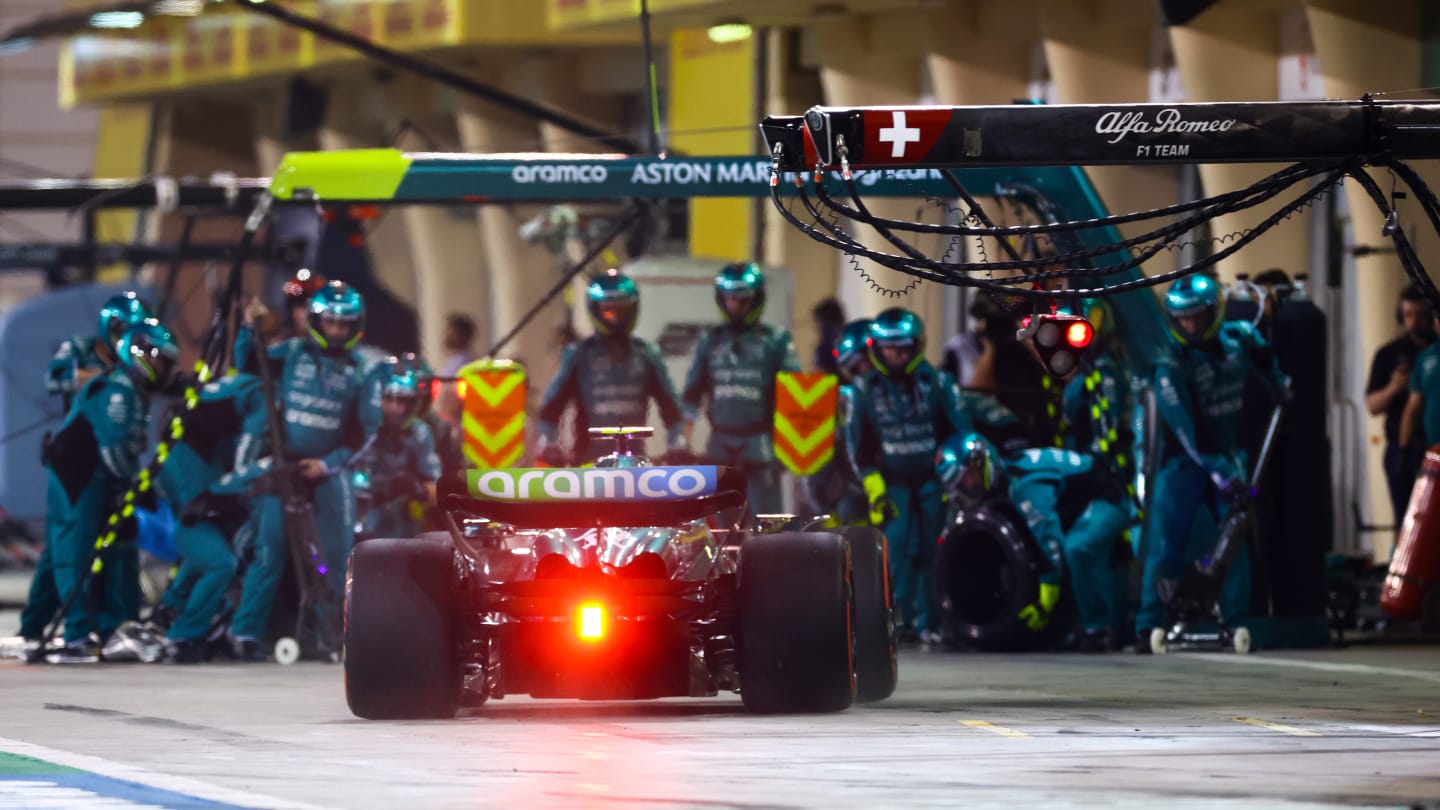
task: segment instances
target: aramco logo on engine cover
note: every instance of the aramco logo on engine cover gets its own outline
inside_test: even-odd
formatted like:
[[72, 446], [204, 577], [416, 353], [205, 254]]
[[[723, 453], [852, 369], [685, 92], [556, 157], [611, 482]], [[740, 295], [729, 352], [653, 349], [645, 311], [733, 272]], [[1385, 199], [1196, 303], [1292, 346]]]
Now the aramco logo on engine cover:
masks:
[[673, 500], [698, 497], [715, 494], [718, 478], [717, 468], [710, 466], [672, 467], [553, 469], [536, 469], [470, 470], [468, 483], [470, 494], [478, 499], [514, 501], [626, 500], [631, 501]]

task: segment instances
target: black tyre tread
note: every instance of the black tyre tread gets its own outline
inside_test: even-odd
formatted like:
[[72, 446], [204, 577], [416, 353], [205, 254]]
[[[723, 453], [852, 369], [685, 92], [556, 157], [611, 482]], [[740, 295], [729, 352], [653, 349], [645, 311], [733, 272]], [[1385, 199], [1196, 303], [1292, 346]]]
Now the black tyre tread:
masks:
[[[1031, 631], [1017, 615], [1023, 607], [1038, 600], [1039, 584], [1039, 551], [1019, 516], [1008, 511], [982, 507], [972, 511], [964, 527], [954, 524], [947, 527], [935, 560], [936, 601], [941, 605], [947, 640], [958, 646], [986, 651], [1021, 651], [1041, 649], [1046, 643], [1042, 632]], [[1008, 570], [1007, 598], [997, 615], [984, 622], [974, 622], [958, 614], [957, 609], [945, 607], [961, 595], [960, 583], [949, 580], [952, 570], [975, 570], [969, 556], [978, 548], [971, 543], [986, 544], [985, 552], [1002, 554]]]
[[743, 703], [748, 710], [761, 713], [828, 712], [843, 710], [853, 702], [855, 690], [850, 556], [842, 536], [831, 533], [779, 533], [750, 539], [741, 552], [739, 584], [740, 618], [738, 659]]
[[347, 703], [354, 714], [365, 719], [449, 718], [458, 710], [461, 688], [457, 643], [457, 621], [454, 591], [454, 552], [449, 538], [417, 538], [409, 539], [373, 539], [357, 545], [351, 554], [347, 576], [345, 612], [345, 678]]
[[841, 529], [850, 549], [854, 595], [856, 701], [862, 703], [879, 701], [889, 697], [896, 687], [898, 675], [892, 593], [889, 578], [888, 544], [884, 534], [874, 527], [851, 526]]

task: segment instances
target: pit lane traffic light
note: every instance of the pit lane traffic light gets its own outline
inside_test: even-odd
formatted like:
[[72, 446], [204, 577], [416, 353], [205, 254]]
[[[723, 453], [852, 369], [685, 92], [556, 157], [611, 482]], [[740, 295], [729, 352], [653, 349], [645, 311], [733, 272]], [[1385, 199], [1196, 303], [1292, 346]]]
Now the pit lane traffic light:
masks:
[[1033, 338], [1036, 349], [1047, 372], [1055, 376], [1065, 376], [1076, 369], [1085, 350], [1094, 339], [1094, 327], [1085, 317], [1065, 314], [1044, 314], [1035, 316], [1038, 322], [1034, 327]]

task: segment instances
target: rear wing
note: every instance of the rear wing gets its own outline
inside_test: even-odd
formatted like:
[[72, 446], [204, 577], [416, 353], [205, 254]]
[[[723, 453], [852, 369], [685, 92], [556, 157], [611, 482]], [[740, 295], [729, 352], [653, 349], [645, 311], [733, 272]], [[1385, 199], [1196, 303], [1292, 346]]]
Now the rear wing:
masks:
[[446, 474], [440, 485], [443, 507], [522, 528], [576, 529], [603, 526], [634, 527], [671, 526], [702, 519], [721, 511], [745, 506], [748, 486], [744, 474], [732, 468], [715, 466], [644, 466], [619, 468], [516, 468], [496, 470], [467, 470]]

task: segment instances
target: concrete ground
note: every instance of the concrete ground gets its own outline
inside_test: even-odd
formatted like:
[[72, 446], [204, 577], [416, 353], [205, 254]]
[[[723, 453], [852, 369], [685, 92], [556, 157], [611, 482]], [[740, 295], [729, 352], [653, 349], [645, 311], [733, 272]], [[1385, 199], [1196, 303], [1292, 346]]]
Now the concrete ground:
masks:
[[[342, 671], [337, 665], [103, 665], [62, 667], [0, 662], [0, 807], [487, 807], [697, 807], [777, 808], [1006, 806], [1207, 807], [1401, 806], [1440, 801], [1440, 647], [1354, 647], [1344, 650], [1234, 654], [1012, 656], [905, 652], [899, 690], [889, 701], [823, 717], [746, 716], [737, 698], [589, 704], [506, 698], [451, 721], [367, 722], [352, 717], [344, 703]], [[14, 612], [0, 614], [0, 630], [13, 626]]]

